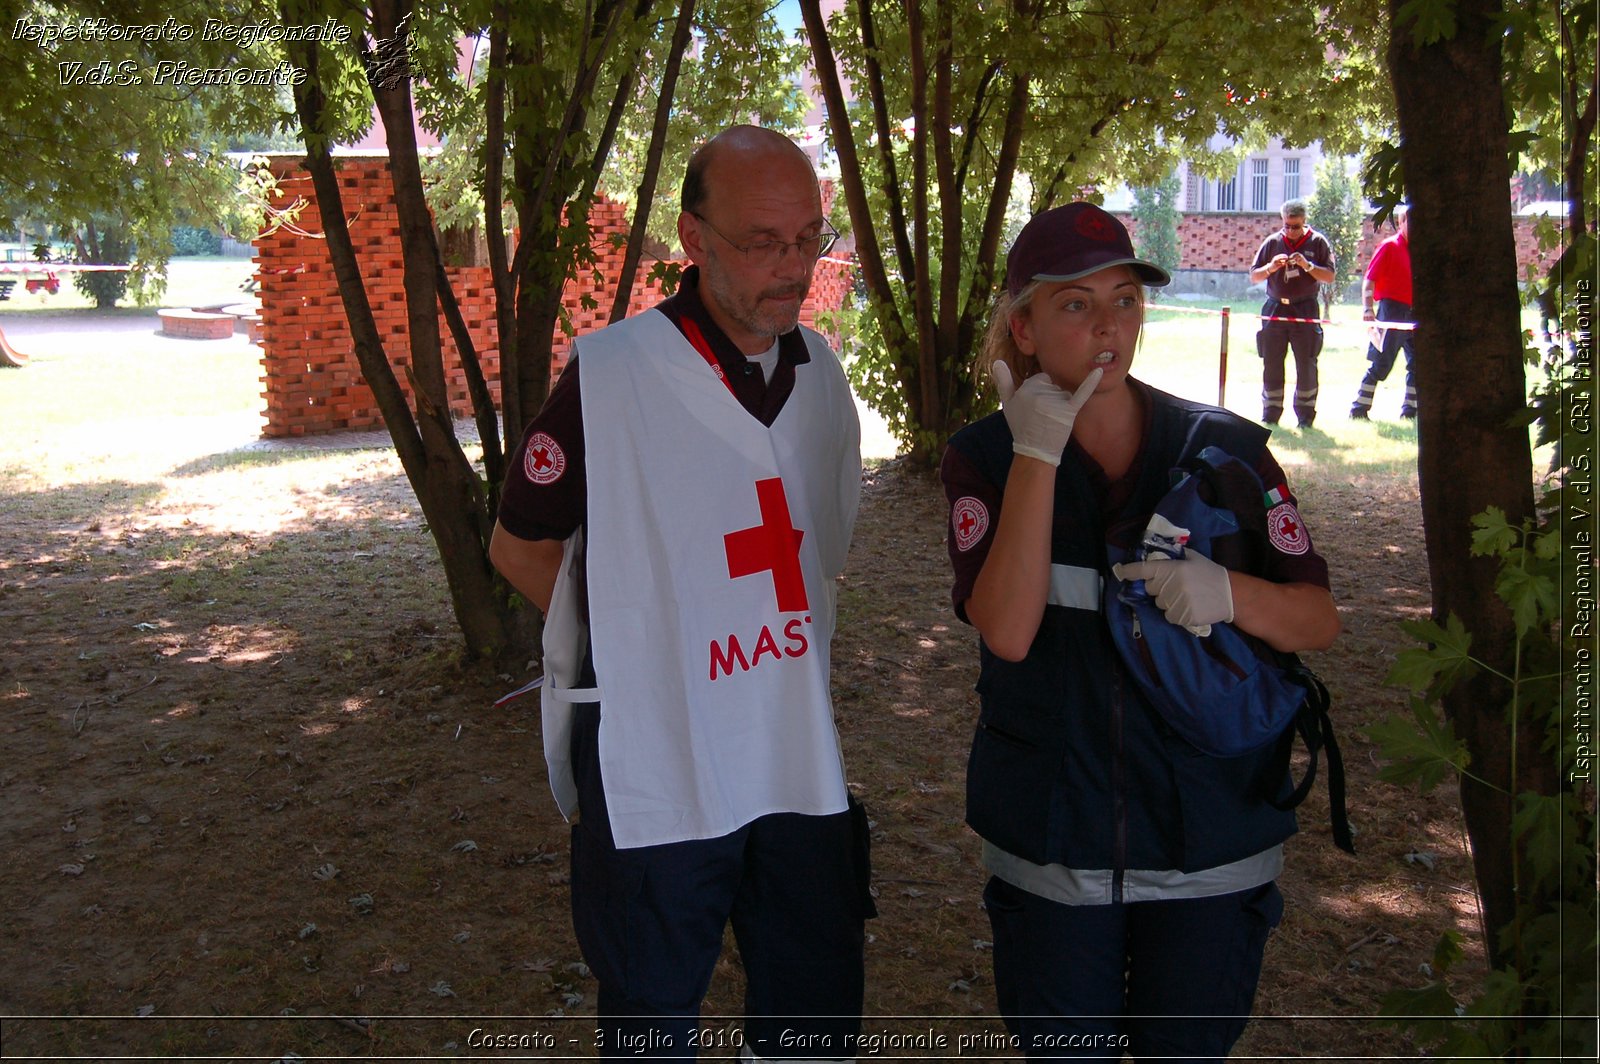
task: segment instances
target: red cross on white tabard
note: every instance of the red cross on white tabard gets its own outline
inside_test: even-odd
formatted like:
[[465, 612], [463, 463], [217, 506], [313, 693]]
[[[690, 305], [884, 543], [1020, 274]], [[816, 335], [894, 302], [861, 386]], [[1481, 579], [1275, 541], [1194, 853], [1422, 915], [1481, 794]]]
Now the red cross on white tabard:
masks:
[[805, 612], [809, 607], [799, 556], [804, 531], [793, 527], [783, 483], [780, 478], [768, 478], [755, 483], [762, 524], [724, 535], [729, 577], [736, 578], [771, 571], [779, 612]]

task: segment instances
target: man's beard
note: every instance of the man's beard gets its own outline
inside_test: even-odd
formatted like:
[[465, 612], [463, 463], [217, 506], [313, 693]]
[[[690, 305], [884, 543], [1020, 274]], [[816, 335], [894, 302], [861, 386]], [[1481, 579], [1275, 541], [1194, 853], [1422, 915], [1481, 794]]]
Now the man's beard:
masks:
[[[776, 338], [793, 330], [799, 324], [799, 309], [809, 288], [809, 278], [802, 282], [773, 285], [743, 300], [734, 293], [726, 274], [718, 267], [704, 270], [702, 282], [722, 311], [742, 328], [757, 336]], [[761, 301], [766, 298], [780, 298], [791, 295], [797, 296], [795, 308], [762, 308]]]

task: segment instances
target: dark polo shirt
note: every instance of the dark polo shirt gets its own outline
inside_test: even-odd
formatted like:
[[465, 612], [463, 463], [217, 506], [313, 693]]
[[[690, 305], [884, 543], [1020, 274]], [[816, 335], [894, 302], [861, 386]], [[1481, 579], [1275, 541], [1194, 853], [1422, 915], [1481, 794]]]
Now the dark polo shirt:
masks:
[[[586, 476], [583, 416], [578, 378], [579, 360], [576, 352], [511, 458], [497, 517], [504, 529], [523, 540], [566, 539], [584, 522], [586, 513]], [[779, 338], [779, 360], [769, 383], [758, 365], [746, 358], [709, 315], [699, 293], [699, 267], [691, 266], [683, 272], [677, 292], [655, 307], [688, 336], [694, 333], [684, 325], [691, 321], [720, 363], [735, 396], [750, 414], [769, 427], [775, 421], [795, 386], [795, 367], [811, 360], [804, 338], [798, 327]], [[558, 476], [550, 477], [555, 453], [565, 464]], [[532, 456], [528, 445], [537, 437]]]
[[[1331, 246], [1321, 233], [1308, 228], [1299, 240], [1290, 242], [1281, 229], [1265, 240], [1258, 250], [1251, 269], [1258, 269], [1280, 254], [1302, 253], [1314, 266], [1332, 268], [1335, 262]], [[1268, 294], [1272, 302], [1283, 306], [1282, 300], [1288, 300], [1291, 304], [1315, 300], [1321, 284], [1308, 272], [1292, 266], [1270, 274], [1266, 282]], [[1294, 317], [1314, 315], [1284, 313], [1272, 315]], [[1293, 279], [1287, 276], [1291, 269], [1296, 273]]]

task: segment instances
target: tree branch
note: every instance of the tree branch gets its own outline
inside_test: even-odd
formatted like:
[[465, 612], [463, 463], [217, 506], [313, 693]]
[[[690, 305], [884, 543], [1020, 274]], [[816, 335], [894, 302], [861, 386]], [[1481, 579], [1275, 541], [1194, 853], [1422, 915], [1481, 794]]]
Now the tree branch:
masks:
[[900, 318], [893, 289], [888, 278], [869, 205], [833, 50], [820, 10], [819, 0], [800, 0], [800, 7], [812, 50], [814, 71], [825, 102], [826, 119], [840, 167], [841, 179], [856, 241], [857, 257], [868, 285], [875, 311], [881, 315], [891, 343], [895, 343], [894, 332], [904, 337], [908, 331]]
[[682, 0], [657, 103], [645, 165], [635, 197], [634, 211], [627, 244], [609, 318], [613, 324], [626, 316], [651, 212], [667, 135], [681, 62], [691, 40], [696, 0]]
[[952, 80], [954, 63], [952, 53], [953, 15], [950, 0], [936, 0], [935, 11], [934, 85], [932, 133], [935, 171], [942, 219], [941, 230], [939, 304], [934, 348], [937, 364], [953, 365], [958, 356], [954, 348], [960, 304], [962, 254], [964, 249], [964, 188], [956, 182], [956, 163], [951, 129], [953, 124]]
[[510, 16], [506, 0], [497, 0], [492, 9], [489, 30], [490, 43], [487, 82], [485, 87], [486, 129], [484, 148], [484, 221], [491, 278], [495, 294], [495, 316], [500, 359], [501, 401], [507, 442], [521, 438], [520, 387], [516, 364], [517, 342], [517, 318], [515, 312], [516, 279], [510, 270], [504, 219], [505, 103], [508, 68], [508, 25]]
[[873, 117], [877, 153], [885, 174], [884, 192], [889, 208], [890, 233], [895, 247], [902, 283], [910, 286], [915, 280], [915, 267], [894, 151], [894, 138], [887, 107], [887, 97], [872, 12], [872, 0], [856, 0], [865, 64], [868, 77], [868, 95]]

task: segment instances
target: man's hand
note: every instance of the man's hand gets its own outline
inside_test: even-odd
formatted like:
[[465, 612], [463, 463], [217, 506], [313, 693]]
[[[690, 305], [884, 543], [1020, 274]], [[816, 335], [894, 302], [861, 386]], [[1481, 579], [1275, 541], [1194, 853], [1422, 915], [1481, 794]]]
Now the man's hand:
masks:
[[1009, 367], [1004, 362], [996, 361], [991, 370], [1007, 422], [1013, 435], [1015, 453], [1058, 467], [1079, 410], [1093, 395], [1104, 372], [1099, 368], [1094, 369], [1074, 393], [1060, 388], [1042, 371], [1030, 377], [1019, 386], [1013, 381]]
[[1190, 552], [1180, 559], [1155, 558], [1113, 566], [1113, 571], [1118, 578], [1126, 581], [1143, 580], [1147, 591], [1154, 599], [1169, 621], [1187, 628], [1196, 635], [1209, 636], [1211, 624], [1229, 622], [1234, 619], [1234, 603], [1228, 570], [1201, 554]]

